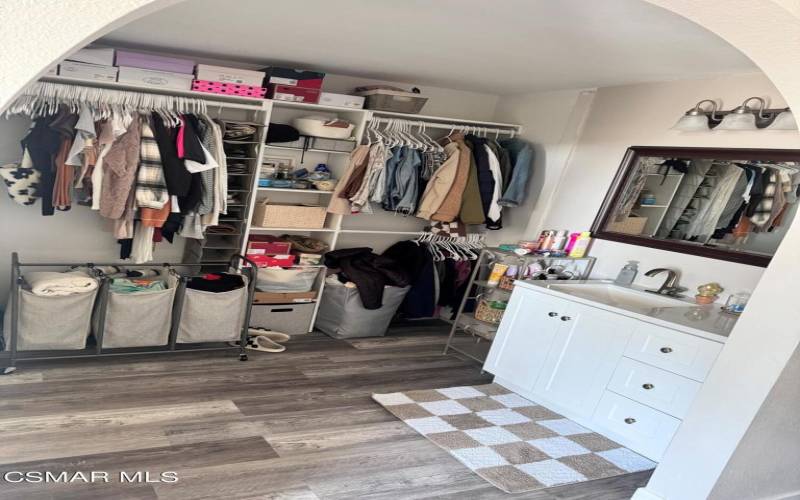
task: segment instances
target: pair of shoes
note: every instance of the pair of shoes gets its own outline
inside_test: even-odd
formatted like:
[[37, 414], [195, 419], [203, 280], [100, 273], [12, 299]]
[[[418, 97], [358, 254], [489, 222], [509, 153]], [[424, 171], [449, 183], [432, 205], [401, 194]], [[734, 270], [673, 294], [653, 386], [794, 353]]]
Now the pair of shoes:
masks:
[[[278, 343], [290, 340], [290, 336], [284, 333], [272, 331], [262, 328], [249, 328], [249, 337], [245, 349], [274, 353], [279, 353], [285, 351], [286, 347]], [[233, 346], [237, 346], [241, 344], [237, 341], [228, 343]]]

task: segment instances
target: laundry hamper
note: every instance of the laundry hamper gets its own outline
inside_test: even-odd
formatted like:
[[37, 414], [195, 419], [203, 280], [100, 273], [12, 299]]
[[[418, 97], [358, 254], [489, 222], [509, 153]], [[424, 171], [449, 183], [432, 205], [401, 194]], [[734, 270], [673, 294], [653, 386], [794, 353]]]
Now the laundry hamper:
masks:
[[335, 338], [346, 338], [380, 336], [385, 335], [391, 321], [410, 288], [389, 286], [384, 287], [383, 299], [381, 308], [374, 310], [365, 309], [356, 288], [347, 287], [335, 278], [326, 279], [326, 285], [322, 294], [320, 305], [314, 327]]
[[[18, 313], [16, 350], [21, 351], [46, 350], [77, 350], [84, 349], [91, 330], [91, 321], [97, 290], [64, 296], [40, 296], [18, 287]], [[10, 349], [12, 325], [12, 311], [9, 305], [4, 316], [4, 343], [6, 350]]]
[[[163, 346], [168, 344], [172, 321], [174, 300], [179, 283], [178, 277], [166, 270], [165, 274], [158, 277], [167, 283], [168, 289], [156, 291], [146, 291], [127, 294], [111, 291], [109, 282], [104, 283], [105, 310], [104, 326], [102, 330], [102, 348], [142, 347], [147, 346]], [[101, 308], [97, 308], [95, 314], [95, 334], [97, 334], [102, 315]]]
[[[185, 288], [185, 284], [181, 287], [183, 294], [177, 338], [177, 343], [219, 342], [242, 340], [245, 331], [245, 327], [249, 322], [250, 310], [254, 289], [253, 275], [256, 265], [250, 261], [239, 256], [234, 256], [232, 260], [241, 259], [247, 262], [250, 267], [242, 268], [243, 287], [230, 291], [217, 293]], [[239, 269], [232, 262], [230, 268]]]

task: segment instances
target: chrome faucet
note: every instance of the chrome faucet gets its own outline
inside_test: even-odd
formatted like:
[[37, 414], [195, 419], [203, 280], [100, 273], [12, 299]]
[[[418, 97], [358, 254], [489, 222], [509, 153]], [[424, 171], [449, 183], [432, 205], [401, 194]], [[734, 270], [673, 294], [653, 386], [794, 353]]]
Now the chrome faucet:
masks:
[[687, 290], [687, 288], [678, 286], [677, 281], [678, 277], [677, 273], [673, 270], [665, 268], [656, 268], [650, 270], [645, 273], [645, 276], [653, 277], [664, 272], [667, 272], [667, 278], [658, 290], [645, 290], [649, 292], [663, 295], [667, 295], [677, 297], [682, 297], [681, 293]]

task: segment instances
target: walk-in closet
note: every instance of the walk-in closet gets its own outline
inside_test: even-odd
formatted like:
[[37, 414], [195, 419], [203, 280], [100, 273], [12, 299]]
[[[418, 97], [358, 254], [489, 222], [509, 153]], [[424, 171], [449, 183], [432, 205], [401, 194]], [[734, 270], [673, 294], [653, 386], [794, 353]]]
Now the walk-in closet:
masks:
[[[634, 0], [375, 1], [145, 0], [106, 3], [72, 0], [65, 2], [5, 2], [0, 76], [0, 498], [264, 499], [591, 498], [657, 500], [782, 498], [797, 491], [794, 370], [796, 336], [787, 286], [793, 282], [800, 166], [791, 72], [797, 57], [787, 9], [772, 2]], [[784, 46], [786, 64], [763, 52]]]

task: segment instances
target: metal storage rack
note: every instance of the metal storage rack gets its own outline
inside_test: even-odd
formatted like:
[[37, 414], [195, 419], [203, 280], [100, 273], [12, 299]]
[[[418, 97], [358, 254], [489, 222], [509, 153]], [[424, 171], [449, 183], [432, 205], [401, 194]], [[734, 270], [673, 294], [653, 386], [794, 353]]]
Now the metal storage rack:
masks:
[[[8, 309], [4, 314], [10, 314], [10, 334], [8, 343], [0, 353], [0, 375], [9, 374], [15, 371], [17, 361], [28, 360], [79, 358], [88, 357], [102, 357], [123, 355], [218, 350], [237, 350], [241, 361], [247, 361], [245, 346], [249, 335], [249, 322], [256, 281], [255, 264], [240, 255], [235, 255], [227, 262], [143, 264], [111, 263], [22, 263], [15, 251], [12, 255], [11, 276], [11, 292]], [[95, 277], [102, 280], [92, 310], [97, 310], [99, 320], [92, 332], [97, 345], [90, 345], [87, 338], [86, 348], [78, 350], [41, 350], [19, 351], [17, 347], [19, 335], [20, 289], [24, 282], [21, 268], [66, 268], [84, 266], [91, 269], [101, 266], [117, 266], [127, 268], [147, 268], [161, 266], [176, 268], [196, 269], [209, 266], [222, 267], [226, 266], [241, 273], [246, 273], [248, 278], [245, 313], [242, 321], [239, 345], [233, 346], [219, 342], [211, 342], [179, 344], [177, 341], [187, 281], [195, 274], [187, 273], [181, 275], [177, 293], [173, 302], [171, 325], [167, 345], [120, 348], [103, 348], [103, 335], [108, 297], [107, 290], [110, 280], [99, 274]]]
[[[490, 273], [492, 265], [504, 257], [517, 257], [526, 268], [530, 263], [541, 261], [547, 266], [568, 264], [572, 272], [580, 272], [571, 279], [587, 279], [594, 265], [595, 257], [572, 258], [568, 257], [555, 257], [533, 254], [519, 256], [513, 252], [495, 248], [485, 248], [481, 252], [471, 275], [470, 280], [453, 322], [443, 354], [447, 354], [452, 350], [483, 364], [489, 347], [500, 325], [486, 322], [476, 318], [474, 312], [464, 312], [469, 301], [478, 299], [480, 294], [490, 290], [503, 294], [510, 298], [512, 291], [490, 285], [486, 279]], [[459, 333], [464, 334], [460, 339]]]

